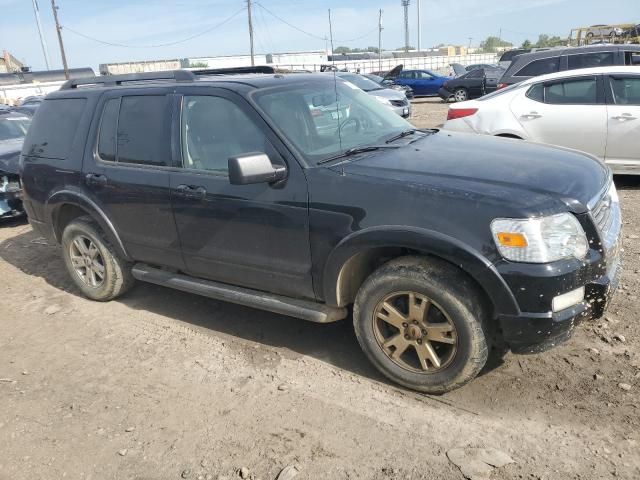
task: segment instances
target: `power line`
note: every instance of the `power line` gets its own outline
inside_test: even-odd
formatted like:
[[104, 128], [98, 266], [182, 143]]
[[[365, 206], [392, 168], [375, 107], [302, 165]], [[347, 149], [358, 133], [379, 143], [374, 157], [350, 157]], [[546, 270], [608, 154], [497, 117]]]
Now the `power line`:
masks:
[[285, 20], [268, 9], [261, 4], [261, 3], [256, 2], [254, 3], [270, 15], [292, 28], [304, 34], [317, 39], [324, 41], [326, 37], [322, 37], [306, 31], [301, 29]]
[[109, 42], [92, 37], [77, 31], [65, 25], [64, 29], [76, 35], [104, 45], [127, 48], [153, 48], [166, 47], [186, 42], [204, 35], [224, 25], [229, 22], [241, 13], [245, 11], [245, 7], [243, 7], [221, 22], [205, 30], [184, 39], [172, 42], [150, 45], [132, 45]]

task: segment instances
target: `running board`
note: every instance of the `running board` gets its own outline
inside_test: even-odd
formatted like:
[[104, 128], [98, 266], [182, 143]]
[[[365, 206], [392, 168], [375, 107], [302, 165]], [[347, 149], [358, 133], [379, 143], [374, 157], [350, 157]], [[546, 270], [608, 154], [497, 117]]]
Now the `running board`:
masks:
[[143, 264], [135, 264], [132, 270], [133, 277], [139, 280], [227, 302], [238, 304], [319, 323], [328, 323], [340, 320], [347, 316], [347, 308], [331, 307], [319, 303], [282, 296], [197, 278], [156, 268]]

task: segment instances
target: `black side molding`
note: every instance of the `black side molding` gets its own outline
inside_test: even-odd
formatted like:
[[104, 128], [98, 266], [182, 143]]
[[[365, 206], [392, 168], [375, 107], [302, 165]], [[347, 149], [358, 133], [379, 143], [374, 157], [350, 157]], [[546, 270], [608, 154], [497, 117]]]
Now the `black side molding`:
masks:
[[259, 291], [201, 279], [152, 267], [144, 264], [135, 264], [132, 270], [133, 276], [138, 280], [208, 297], [215, 299], [243, 305], [318, 323], [328, 323], [340, 320], [347, 316], [347, 308], [332, 307], [311, 301], [290, 298]]

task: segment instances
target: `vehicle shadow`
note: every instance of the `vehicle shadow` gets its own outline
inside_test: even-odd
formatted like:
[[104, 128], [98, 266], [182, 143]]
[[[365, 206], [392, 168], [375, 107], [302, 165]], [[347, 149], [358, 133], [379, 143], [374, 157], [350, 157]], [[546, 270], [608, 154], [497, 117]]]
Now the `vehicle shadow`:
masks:
[[640, 189], [640, 176], [632, 175], [614, 175], [614, 182], [618, 190], [631, 190]]
[[[360, 349], [353, 330], [351, 315], [343, 321], [326, 324], [317, 324], [285, 316], [207, 298], [155, 285], [139, 282], [134, 289], [115, 301], [134, 309], [146, 311], [184, 323], [197, 329], [202, 333], [218, 337], [236, 338], [288, 350], [292, 356], [301, 355], [310, 356], [337, 367], [374, 380], [401, 388], [386, 379], [372, 366]], [[61, 257], [59, 247], [48, 244], [31, 229], [0, 242], [0, 258], [26, 274], [43, 278], [49, 285], [78, 297], [82, 296], [69, 277]], [[481, 375], [500, 365], [502, 360], [494, 357], [487, 364]]]

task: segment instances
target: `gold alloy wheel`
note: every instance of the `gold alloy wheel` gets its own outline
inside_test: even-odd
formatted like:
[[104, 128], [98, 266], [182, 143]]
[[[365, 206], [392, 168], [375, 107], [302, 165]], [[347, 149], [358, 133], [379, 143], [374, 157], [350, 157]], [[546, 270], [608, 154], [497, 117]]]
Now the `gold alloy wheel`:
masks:
[[380, 301], [374, 310], [372, 319], [375, 338], [383, 352], [398, 366], [415, 373], [435, 373], [447, 367], [452, 361], [457, 351], [457, 334], [454, 324], [442, 308], [426, 296], [415, 292], [394, 292]]

